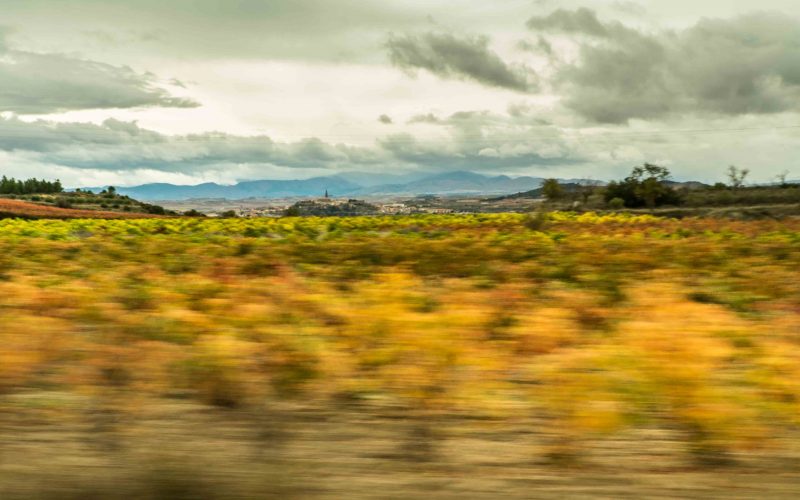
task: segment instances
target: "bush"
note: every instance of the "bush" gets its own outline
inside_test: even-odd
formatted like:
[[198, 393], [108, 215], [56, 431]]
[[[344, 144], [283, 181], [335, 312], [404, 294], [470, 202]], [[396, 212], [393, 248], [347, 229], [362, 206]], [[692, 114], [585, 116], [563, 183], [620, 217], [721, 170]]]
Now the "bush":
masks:
[[622, 199], [625, 207], [632, 208], [646, 207], [651, 208], [664, 205], [679, 205], [683, 202], [681, 193], [666, 184], [669, 178], [670, 174], [667, 168], [645, 163], [644, 166], [634, 168], [630, 175], [621, 181], [610, 182], [605, 189], [604, 198], [607, 203], [616, 198]]
[[618, 197], [614, 197], [608, 201], [608, 207], [611, 209], [618, 210], [624, 208], [625, 204], [624, 200], [622, 198]]
[[537, 231], [541, 231], [545, 226], [549, 219], [547, 213], [543, 211], [536, 211], [536, 212], [528, 214], [523, 221], [523, 225], [527, 228], [531, 230]]
[[67, 209], [72, 208], [70, 201], [65, 198], [58, 198], [55, 204], [58, 208], [62, 208]]
[[145, 209], [145, 211], [150, 214], [160, 215], [164, 215], [166, 211], [163, 207], [156, 205], [145, 204], [141, 206]]

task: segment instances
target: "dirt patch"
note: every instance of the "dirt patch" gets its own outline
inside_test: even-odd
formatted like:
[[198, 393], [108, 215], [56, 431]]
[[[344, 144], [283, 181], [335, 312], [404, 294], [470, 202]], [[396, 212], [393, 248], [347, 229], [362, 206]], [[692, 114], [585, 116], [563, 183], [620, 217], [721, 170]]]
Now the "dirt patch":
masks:
[[[410, 432], [420, 424], [400, 415], [377, 412], [369, 408], [316, 408], [288, 405], [258, 410], [223, 410], [178, 400], [149, 401], [130, 415], [102, 413], [87, 400], [50, 395], [44, 399], [60, 401], [50, 409], [33, 404], [39, 397], [7, 401], [0, 422], [0, 498], [12, 498], [460, 498], [795, 498], [800, 490], [797, 446], [743, 454], [727, 467], [705, 468], [689, 463], [669, 431], [654, 429], [592, 444], [579, 463], [555, 464], [542, 460], [539, 447], [548, 439], [531, 420], [521, 420], [511, 425], [459, 416], [427, 422], [435, 441], [422, 443], [420, 433]], [[410, 450], [415, 446], [434, 450], [423, 456]]]

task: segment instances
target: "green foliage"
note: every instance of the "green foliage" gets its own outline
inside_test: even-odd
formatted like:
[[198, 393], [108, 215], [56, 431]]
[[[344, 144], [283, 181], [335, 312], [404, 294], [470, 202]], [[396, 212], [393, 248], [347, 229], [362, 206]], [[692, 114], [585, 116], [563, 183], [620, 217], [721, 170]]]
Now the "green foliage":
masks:
[[608, 202], [608, 207], [612, 209], [616, 210], [624, 208], [625, 204], [624, 198], [616, 197], [611, 199]]
[[157, 215], [163, 215], [167, 212], [166, 211], [162, 206], [149, 204], [142, 204], [142, 208], [146, 211], [146, 213]]
[[544, 181], [542, 187], [542, 191], [545, 196], [548, 200], [553, 201], [557, 200], [563, 197], [564, 191], [562, 187], [557, 180], [551, 178]]
[[0, 195], [5, 194], [52, 194], [64, 192], [60, 180], [53, 181], [39, 180], [35, 178], [31, 178], [26, 180], [19, 180], [3, 176], [0, 180]]
[[345, 202], [315, 201], [317, 200], [304, 200], [297, 202], [287, 209], [285, 213], [286, 216], [347, 216], [370, 215], [379, 213], [378, 207], [361, 200], [350, 199]]
[[764, 205], [787, 205], [800, 203], [800, 185], [794, 184], [787, 184], [783, 186], [750, 186], [732, 189], [721, 183], [707, 189], [696, 189], [689, 192], [684, 196], [684, 205], [692, 207], [713, 206], [741, 206]]
[[607, 204], [615, 198], [622, 199], [625, 207], [632, 208], [646, 207], [651, 208], [664, 205], [679, 205], [682, 201], [680, 193], [665, 183], [669, 180], [670, 174], [666, 167], [646, 163], [642, 166], [635, 167], [629, 176], [623, 180], [609, 183], [605, 190], [604, 197]]
[[58, 208], [62, 208], [67, 209], [72, 208], [72, 205], [68, 199], [63, 197], [58, 197], [55, 204]]

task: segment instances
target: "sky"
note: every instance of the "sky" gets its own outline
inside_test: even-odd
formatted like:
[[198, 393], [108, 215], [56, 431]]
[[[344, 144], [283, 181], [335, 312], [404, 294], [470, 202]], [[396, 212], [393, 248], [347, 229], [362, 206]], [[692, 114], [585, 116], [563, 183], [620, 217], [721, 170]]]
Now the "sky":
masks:
[[677, 180], [721, 181], [729, 164], [750, 169], [752, 182], [769, 182], [787, 170], [790, 178], [800, 178], [800, 1], [785, 0], [373, 0], [4, 0], [0, 24], [0, 174], [17, 177], [60, 178], [66, 186], [133, 185], [154, 182], [189, 184], [264, 179], [298, 179], [349, 171], [390, 174], [427, 173], [467, 170], [480, 173], [606, 180], [622, 177], [643, 161], [667, 166]]

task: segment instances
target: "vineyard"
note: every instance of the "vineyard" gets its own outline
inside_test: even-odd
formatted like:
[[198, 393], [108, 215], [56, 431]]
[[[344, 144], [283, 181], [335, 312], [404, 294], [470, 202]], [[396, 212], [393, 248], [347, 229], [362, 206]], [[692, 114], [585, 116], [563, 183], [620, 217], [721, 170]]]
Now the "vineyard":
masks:
[[[472, 496], [500, 487], [511, 496], [529, 497], [535, 476], [564, 496], [577, 491], [639, 496], [663, 474], [713, 489], [715, 476], [729, 486], [743, 473], [781, 478], [773, 493], [795, 480], [800, 446], [800, 219], [737, 221], [702, 219], [662, 219], [647, 215], [550, 213], [536, 216], [508, 214], [262, 219], [0, 220], [0, 497], [48, 493], [16, 482], [34, 470], [52, 470], [48, 484], [83, 492], [82, 467], [106, 470], [116, 488], [135, 488], [142, 473], [157, 485], [153, 468], [117, 467], [118, 463], [163, 463], [205, 471], [205, 484], [193, 484], [194, 471], [172, 474], [185, 482], [167, 487], [209, 492], [230, 473], [239, 488], [266, 488], [275, 495], [348, 497], [383, 481], [411, 494], [444, 480]], [[625, 483], [589, 483], [585, 472], [566, 473], [553, 470], [607, 471], [612, 465], [631, 474]], [[409, 485], [408, 469], [425, 470], [425, 484]], [[315, 476], [314, 484], [299, 492], [291, 477]], [[345, 486], [335, 480], [347, 476], [363, 481]], [[269, 487], [259, 482], [270, 469]]]

